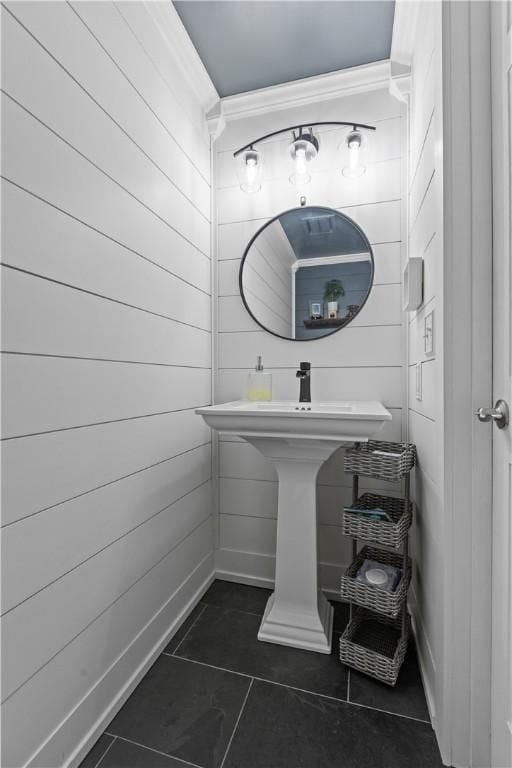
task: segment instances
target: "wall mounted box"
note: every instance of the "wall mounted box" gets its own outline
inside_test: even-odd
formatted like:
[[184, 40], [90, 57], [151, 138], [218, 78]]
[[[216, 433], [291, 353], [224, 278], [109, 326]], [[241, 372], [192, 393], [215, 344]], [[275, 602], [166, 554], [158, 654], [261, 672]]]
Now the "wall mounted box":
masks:
[[403, 274], [403, 311], [415, 311], [421, 306], [423, 299], [423, 259], [419, 257], [408, 259]]

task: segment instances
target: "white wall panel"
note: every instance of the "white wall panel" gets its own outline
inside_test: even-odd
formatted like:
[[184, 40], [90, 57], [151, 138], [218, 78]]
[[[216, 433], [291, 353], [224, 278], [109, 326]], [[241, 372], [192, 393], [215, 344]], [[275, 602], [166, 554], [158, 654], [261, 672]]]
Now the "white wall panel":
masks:
[[[156, 164], [150, 160], [106, 112], [98, 108], [97, 104], [69, 75], [10, 15], [6, 12], [4, 36], [6, 46], [2, 80], [4, 90], [27, 110], [54, 131], [80, 153], [100, 168], [150, 210], [160, 217], [204, 253], [209, 253], [209, 235], [208, 206], [203, 204], [205, 212], [199, 211], [168, 178]], [[68, 6], [63, 4], [63, 8], [74, 22], [72, 30], [68, 30], [63, 18], [53, 19], [53, 36], [69, 36], [76, 44], [81, 36], [87, 39], [94, 52], [84, 51], [84, 61], [90, 60], [101, 71], [112, 69], [112, 64], [103, 53], [103, 61], [97, 61], [101, 51], [87, 30]], [[68, 109], [60, 109], [63, 100]]]
[[4, 442], [2, 451], [3, 683], [3, 764], [14, 767], [77, 764], [97, 736], [99, 717], [110, 719], [211, 581], [214, 564], [213, 547], [210, 431], [192, 409], [211, 402], [210, 150], [204, 108], [184, 77], [173, 50], [166, 45], [150, 5], [25, 2], [2, 6], [2, 161], [4, 206], [2, 308]]
[[[154, 646], [158, 643], [161, 650], [170, 629], [177, 630], [176, 619], [208, 578], [214, 565], [211, 550], [211, 517], [158, 563], [123, 595], [3, 704], [3, 727], [12, 737], [5, 748], [5, 764], [14, 766], [22, 765], [27, 757], [41, 748], [44, 755], [49, 746], [43, 742], [51, 734], [49, 756], [45, 760], [35, 759], [31, 767], [54, 768], [66, 753], [71, 755], [84, 735], [84, 722], [94, 727], [102, 713], [108, 712], [114, 698], [121, 706], [145, 670], [138, 665], [147, 664], [146, 657], [151, 654], [150, 661], [154, 660]], [[60, 696], [47, 695], [58, 680]], [[52, 732], [56, 723], [59, 727], [56, 737]], [[163, 625], [158, 621], [161, 615], [164, 620]], [[147, 635], [153, 638], [144, 642]], [[128, 691], [122, 690], [129, 683]], [[153, 635], [153, 627], [159, 634]]]
[[[78, 428], [4, 441], [2, 450], [3, 472], [2, 505], [2, 523], [6, 525], [54, 505], [75, 497], [164, 461], [181, 452], [187, 451], [210, 440], [210, 429], [190, 410], [176, 412]], [[30, 468], [30, 482], [27, 482], [27, 467]]]
[[[401, 308], [403, 193], [402, 107], [385, 92], [377, 91], [230, 122], [216, 144], [215, 178], [217, 217], [217, 345], [216, 402], [238, 399], [246, 395], [248, 372], [253, 369], [257, 355], [262, 355], [266, 371], [273, 374], [273, 397], [277, 399], [297, 399], [299, 387], [294, 374], [301, 359], [312, 362], [312, 398], [324, 400], [355, 399], [378, 399], [392, 409], [393, 420], [380, 434], [382, 439], [401, 440], [404, 435], [402, 416], [404, 405], [404, 320]], [[243, 307], [238, 286], [240, 262], [249, 240], [268, 218], [297, 205], [297, 189], [289, 184], [289, 161], [284, 161], [287, 139], [279, 137], [261, 146], [265, 159], [262, 192], [247, 196], [238, 188], [231, 151], [255, 137], [285, 124], [306, 123], [308, 119], [336, 119], [353, 111], [378, 127], [369, 142], [366, 173], [355, 182], [340, 175], [343, 156], [334, 150], [347, 132], [319, 128], [320, 152], [310, 183], [304, 189], [308, 204], [336, 207], [361, 226], [373, 247], [375, 263], [375, 283], [365, 306], [351, 325], [333, 336], [304, 345], [281, 340], [261, 330]], [[258, 580], [266, 585], [273, 579], [275, 546], [276, 476], [272, 465], [247, 443], [222, 436], [219, 445], [220, 502], [220, 548], [217, 554], [217, 566], [227, 578]], [[350, 543], [341, 541], [340, 508], [351, 499], [351, 477], [343, 473], [343, 450], [337, 451], [320, 471], [317, 486], [321, 575], [323, 586], [331, 589], [338, 579], [341, 567], [350, 557]], [[370, 479], [360, 487], [378, 490], [378, 482]], [[399, 491], [399, 484], [390, 484], [386, 492]]]
[[3, 95], [2, 103], [3, 125], [3, 175], [9, 179], [147, 258], [159, 264], [177, 276], [188, 281], [191, 271], [195, 276], [195, 284], [208, 293], [210, 268], [208, 257], [195, 246], [87, 160], [9, 98]]
[[[398, 365], [394, 367], [315, 367], [311, 374], [312, 397], [321, 401], [344, 400], [381, 400], [385, 406], [399, 408], [403, 403], [402, 370]], [[246, 394], [248, 373], [252, 369], [220, 369], [217, 376], [216, 399], [219, 403], [240, 399]], [[277, 400], [289, 400], [298, 399], [299, 385], [295, 376], [297, 365], [287, 368], [265, 367], [272, 375], [273, 398]]]
[[403, 356], [402, 347], [402, 332], [399, 326], [384, 326], [370, 328], [349, 326], [333, 336], [317, 340], [308, 347], [307, 356], [301, 347], [297, 348], [292, 342], [284, 342], [262, 331], [247, 333], [237, 331], [219, 334], [218, 345], [218, 357], [219, 367], [226, 368], [252, 367], [256, 360], [257, 355], [263, 353], [264, 363], [270, 367], [282, 365], [291, 367], [296, 365], [299, 360], [305, 358], [311, 362], [313, 367], [320, 366], [376, 366], [401, 365]]
[[[423, 306], [409, 316], [408, 350], [409, 378], [408, 429], [410, 439], [418, 446], [418, 465], [415, 471], [414, 487], [416, 506], [411, 548], [416, 563], [411, 594], [423, 671], [430, 698], [429, 704], [435, 713], [441, 684], [438, 676], [443, 654], [442, 615], [437, 595], [443, 591], [443, 563], [440, 547], [445, 514], [443, 508], [443, 406], [442, 325], [443, 285], [443, 235], [442, 148], [441, 11], [435, 3], [419, 4], [419, 18], [414, 40], [409, 128], [409, 256], [424, 258]], [[434, 312], [434, 356], [425, 355], [425, 316]], [[416, 363], [421, 363], [422, 392], [420, 401], [416, 399]]]
[[[339, 169], [322, 172], [312, 172], [312, 178], [307, 190], [308, 205], [325, 205], [338, 208], [400, 199], [400, 159], [381, 162], [369, 165], [364, 176], [351, 181], [340, 175]], [[217, 189], [217, 207], [220, 224], [275, 216], [278, 211], [295, 207], [297, 203], [297, 191], [287, 178], [281, 176], [271, 181], [271, 191], [261, 195], [244, 196], [239, 187]]]
[[[40, 513], [4, 529], [2, 537], [2, 554], [4, 573], [2, 596], [2, 613], [9, 611], [15, 606], [69, 571], [147, 520], [209, 480], [211, 472], [211, 449], [209, 444], [193, 449], [145, 470]], [[40, 543], [48, 541], [43, 550]]]
[[3, 671], [2, 697], [7, 698], [48, 661], [147, 573], [151, 567], [164, 557], [210, 516], [211, 492], [210, 484], [206, 483], [169, 506], [142, 525], [124, 536], [67, 574], [65, 578], [57, 580], [2, 617]]
[[13, 321], [4, 327], [3, 340], [5, 350], [34, 354], [63, 355], [89, 358], [170, 365], [210, 366], [210, 333], [204, 330], [110, 301], [11, 269], [3, 268], [4, 312]]
[[[2, 237], [3, 263], [124, 303], [207, 330], [210, 326], [210, 296], [193, 285], [194, 275], [191, 270], [186, 282], [116, 242], [12, 184], [2, 181], [3, 230]], [[60, 237], [54, 237], [57, 230]]]

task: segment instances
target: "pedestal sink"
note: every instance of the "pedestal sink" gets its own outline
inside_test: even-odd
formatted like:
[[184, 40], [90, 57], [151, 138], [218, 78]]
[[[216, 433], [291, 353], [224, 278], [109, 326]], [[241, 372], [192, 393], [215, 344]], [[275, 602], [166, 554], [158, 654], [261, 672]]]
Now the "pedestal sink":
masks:
[[333, 609], [318, 587], [316, 499], [316, 477], [321, 466], [337, 448], [346, 443], [364, 442], [378, 433], [391, 415], [381, 403], [363, 401], [298, 403], [293, 401], [265, 402], [236, 401], [197, 409], [208, 425], [222, 433], [235, 434], [253, 445], [274, 464], [279, 481], [275, 589], [268, 601], [258, 636], [260, 640], [326, 653], [331, 653]]

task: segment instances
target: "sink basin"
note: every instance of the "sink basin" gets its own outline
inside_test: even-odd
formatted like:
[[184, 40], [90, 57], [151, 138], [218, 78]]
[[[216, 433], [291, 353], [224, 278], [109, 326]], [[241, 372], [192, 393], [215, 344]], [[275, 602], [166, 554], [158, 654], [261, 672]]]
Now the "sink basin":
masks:
[[195, 412], [201, 414], [209, 425], [221, 432], [235, 434], [243, 437], [256, 436], [293, 437], [297, 439], [316, 439], [347, 442], [364, 441], [373, 436], [383, 427], [384, 423], [392, 418], [390, 413], [380, 402], [374, 401], [323, 402], [301, 403], [292, 401], [254, 402], [241, 400], [199, 409]]
[[268, 601], [258, 635], [259, 640], [325, 653], [331, 653], [333, 608], [318, 587], [316, 496], [316, 479], [320, 467], [339, 446], [356, 442], [364, 442], [377, 434], [392, 416], [379, 401], [322, 402], [300, 403], [293, 401], [255, 402], [249, 401], [235, 401], [195, 410], [209, 425], [222, 433], [235, 434], [255, 446], [275, 467], [279, 481], [278, 502], [275, 589]]

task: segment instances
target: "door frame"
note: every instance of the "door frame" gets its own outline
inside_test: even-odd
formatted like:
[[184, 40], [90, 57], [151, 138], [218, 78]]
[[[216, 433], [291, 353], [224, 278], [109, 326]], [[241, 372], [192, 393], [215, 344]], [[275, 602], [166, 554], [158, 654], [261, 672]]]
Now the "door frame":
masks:
[[[510, 144], [510, 110], [512, 106], [505, 76], [512, 64], [512, 3], [493, 3], [491, 7], [491, 19], [493, 111], [493, 189], [494, 195], [493, 216], [495, 253], [494, 258], [494, 363], [493, 402], [502, 396], [510, 405], [512, 394], [510, 371], [511, 326], [510, 309], [510, 228], [511, 182], [510, 167], [512, 148]], [[510, 535], [511, 531], [510, 502], [506, 489], [510, 470], [512, 432], [510, 427], [502, 432], [493, 428], [494, 469], [493, 566], [491, 688], [491, 764], [497, 766], [510, 765], [512, 760], [511, 691], [512, 658], [511, 639], [511, 594], [510, 573], [512, 553]]]
[[492, 511], [492, 432], [474, 418], [475, 410], [492, 399], [492, 200], [490, 2], [450, 1], [442, 3], [444, 254], [443, 338], [445, 475], [444, 481], [445, 545], [445, 593], [443, 597], [444, 644], [441, 703], [438, 733], [443, 758], [453, 766], [490, 766], [491, 681]]

